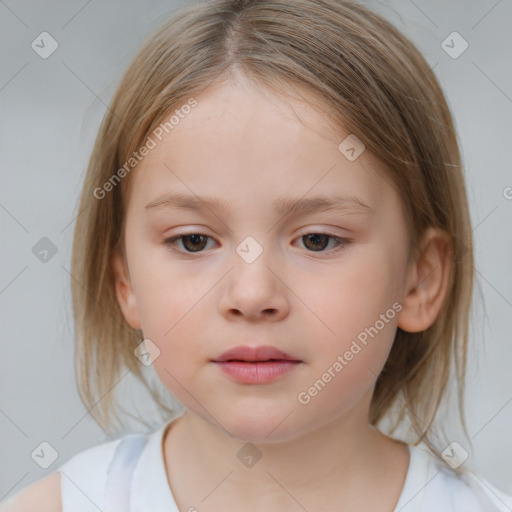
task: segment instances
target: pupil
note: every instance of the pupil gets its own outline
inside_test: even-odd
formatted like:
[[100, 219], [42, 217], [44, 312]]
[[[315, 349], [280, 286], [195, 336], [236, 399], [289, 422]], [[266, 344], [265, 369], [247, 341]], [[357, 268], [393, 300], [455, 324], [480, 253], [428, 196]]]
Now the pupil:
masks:
[[[183, 242], [185, 247], [192, 252], [196, 252], [199, 248], [200, 251], [204, 246], [205, 244], [203, 239], [203, 245], [198, 248], [196, 244], [200, 243], [200, 238], [205, 238], [204, 235], [192, 234], [193, 235], [188, 235], [184, 237]], [[192, 247], [190, 246], [189, 241], [192, 241]]]
[[[310, 249], [316, 251], [320, 251], [324, 250], [328, 243], [328, 235], [315, 233], [303, 236], [303, 239], [305, 239], [305, 245]], [[184, 237], [183, 241], [185, 248], [191, 252], [195, 252], [199, 251], [203, 249], [205, 245], [205, 241], [206, 237], [203, 235], [195, 234], [191, 234]], [[201, 245], [201, 238], [203, 239], [202, 241], [203, 243]], [[199, 248], [197, 244], [200, 244]]]
[[327, 242], [328, 236], [324, 234], [320, 234], [315, 233], [304, 236], [308, 242], [304, 245], [308, 246], [309, 240], [310, 241], [313, 240], [313, 245], [317, 246], [319, 244], [322, 246], [319, 248], [313, 248], [313, 250], [321, 250], [325, 249], [326, 244], [321, 242]]

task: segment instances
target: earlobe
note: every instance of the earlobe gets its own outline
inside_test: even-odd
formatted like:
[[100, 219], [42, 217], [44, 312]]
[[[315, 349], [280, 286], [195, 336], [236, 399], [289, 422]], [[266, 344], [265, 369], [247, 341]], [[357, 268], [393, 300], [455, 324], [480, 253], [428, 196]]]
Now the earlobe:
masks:
[[124, 260], [122, 256], [119, 252], [116, 252], [113, 257], [112, 261], [115, 279], [115, 287], [117, 300], [124, 317], [128, 324], [135, 329], [141, 329], [142, 327], [136, 299]]
[[402, 330], [409, 332], [419, 332], [428, 329], [435, 321], [443, 305], [448, 289], [451, 262], [450, 255], [450, 236], [446, 232], [431, 227], [426, 230], [422, 240], [416, 261], [411, 263], [405, 291], [405, 296], [402, 303], [403, 307], [398, 317], [397, 324]]

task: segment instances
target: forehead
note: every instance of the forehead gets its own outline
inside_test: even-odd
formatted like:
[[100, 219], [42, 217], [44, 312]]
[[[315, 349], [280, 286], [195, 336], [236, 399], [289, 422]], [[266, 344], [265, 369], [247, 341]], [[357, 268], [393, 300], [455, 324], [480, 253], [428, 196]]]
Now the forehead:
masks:
[[158, 131], [150, 134], [155, 145], [133, 172], [133, 196], [131, 200], [138, 209], [168, 192], [182, 192], [190, 195], [222, 197], [228, 202], [244, 207], [256, 201], [264, 207], [278, 197], [299, 197], [333, 192], [362, 198], [365, 203], [378, 203], [382, 198], [383, 183], [379, 177], [378, 163], [364, 151], [355, 161], [350, 161], [339, 149], [339, 144], [350, 134], [332, 123], [306, 99], [286, 97], [246, 81], [222, 83], [195, 97], [195, 107], [180, 109], [180, 105], [164, 117]]

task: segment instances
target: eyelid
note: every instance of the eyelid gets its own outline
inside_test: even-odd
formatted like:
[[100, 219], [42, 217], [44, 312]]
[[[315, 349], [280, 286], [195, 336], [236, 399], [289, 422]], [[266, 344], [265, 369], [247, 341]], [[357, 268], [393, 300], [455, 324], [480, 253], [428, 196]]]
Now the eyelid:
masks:
[[[325, 235], [336, 242], [336, 246], [330, 250], [318, 251], [310, 251], [303, 249], [310, 255], [318, 254], [319, 255], [332, 255], [349, 246], [353, 243], [353, 239], [334, 234], [330, 232], [320, 229], [311, 228], [297, 235], [293, 240], [297, 240], [309, 234], [314, 234]], [[195, 253], [176, 248], [175, 243], [184, 237], [194, 235], [202, 236], [208, 239], [207, 244], [209, 240], [216, 240], [212, 236], [205, 234], [198, 230], [189, 230], [187, 231], [177, 232], [170, 236], [163, 239], [163, 244], [173, 251], [183, 255], [187, 255], [191, 256], [195, 255], [200, 256], [205, 254], [206, 250], [202, 250]]]
[[199, 256], [205, 254], [206, 250], [199, 251], [196, 253], [183, 250], [177, 248], [175, 244], [182, 238], [193, 235], [197, 235], [202, 236], [208, 239], [207, 242], [215, 239], [211, 236], [203, 233], [197, 230], [193, 231], [187, 232], [180, 232], [164, 238], [163, 243], [166, 246], [171, 250], [179, 254], [188, 255], [192, 256], [195, 255]]
[[309, 234], [314, 234], [325, 235], [332, 239], [336, 241], [336, 246], [330, 250], [318, 251], [309, 251], [305, 249], [308, 255], [311, 256], [317, 254], [321, 256], [323, 255], [327, 256], [336, 254], [343, 249], [349, 246], [353, 243], [353, 239], [337, 235], [321, 230], [316, 230], [312, 229], [314, 230], [309, 230], [297, 236], [294, 240], [299, 239]]

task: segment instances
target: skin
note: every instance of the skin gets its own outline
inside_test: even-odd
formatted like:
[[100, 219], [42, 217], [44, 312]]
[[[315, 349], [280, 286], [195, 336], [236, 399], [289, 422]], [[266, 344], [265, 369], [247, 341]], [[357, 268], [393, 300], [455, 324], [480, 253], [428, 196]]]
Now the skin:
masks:
[[[399, 197], [367, 150], [351, 162], [337, 148], [346, 136], [303, 100], [284, 98], [239, 76], [235, 80], [217, 83], [197, 98], [199, 104], [146, 156], [132, 176], [132, 187], [127, 210], [125, 247], [128, 269], [118, 254], [114, 259], [117, 298], [127, 322], [144, 333], [161, 351], [152, 364], [163, 385], [186, 407], [186, 413], [172, 423], [164, 435], [163, 452], [169, 484], [180, 510], [302, 511], [335, 510], [343, 503], [346, 511], [393, 510], [402, 490], [409, 462], [407, 446], [384, 435], [367, 422], [374, 384], [390, 352], [397, 326], [409, 331], [422, 331], [434, 322], [446, 295], [449, 266], [443, 249], [446, 235], [431, 228], [424, 235], [419, 259], [407, 262], [407, 232]], [[293, 372], [269, 384], [238, 384], [223, 374], [211, 359], [240, 344], [271, 344], [303, 361]], [[277, 197], [299, 198], [334, 193], [359, 197], [373, 209], [373, 213], [321, 212], [298, 216], [277, 214], [271, 205]], [[376, 322], [397, 301], [403, 308], [307, 405], [299, 403], [297, 394], [308, 389], [349, 347], [359, 333]], [[145, 205], [175, 191], [225, 199], [232, 215], [213, 209], [201, 212], [175, 208], [145, 209]], [[319, 251], [302, 236], [308, 233], [325, 233], [353, 240], [349, 245], [338, 247], [332, 238]], [[249, 235], [264, 249], [252, 264], [241, 258], [235, 248]], [[242, 465], [236, 454], [249, 441], [263, 456], [252, 468]], [[173, 252], [164, 240], [181, 232], [207, 235], [207, 243], [176, 241]]]

